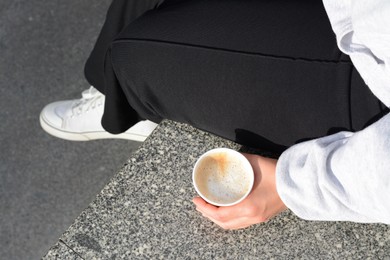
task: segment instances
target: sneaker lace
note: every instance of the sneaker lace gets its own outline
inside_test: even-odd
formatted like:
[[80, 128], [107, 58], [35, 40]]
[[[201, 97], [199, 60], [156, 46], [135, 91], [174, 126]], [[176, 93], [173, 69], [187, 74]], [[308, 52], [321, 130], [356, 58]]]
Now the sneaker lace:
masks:
[[82, 98], [74, 102], [72, 106], [72, 116], [78, 116], [103, 105], [104, 104], [105, 96], [98, 91], [93, 87], [90, 87], [90, 88], [82, 92]]

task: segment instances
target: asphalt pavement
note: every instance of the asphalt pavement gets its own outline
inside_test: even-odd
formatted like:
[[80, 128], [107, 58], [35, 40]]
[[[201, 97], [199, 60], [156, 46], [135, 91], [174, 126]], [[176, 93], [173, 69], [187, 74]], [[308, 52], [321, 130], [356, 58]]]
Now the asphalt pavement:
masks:
[[137, 149], [139, 143], [123, 140], [102, 140], [86, 142], [73, 142], [57, 139], [45, 133], [39, 125], [39, 113], [46, 104], [53, 101], [79, 97], [82, 90], [90, 87], [83, 76], [83, 67], [101, 27], [110, 1], [68, 0], [0, 0], [0, 146], [0, 259], [40, 259], [103, 187], [124, 163], [133, 151]]

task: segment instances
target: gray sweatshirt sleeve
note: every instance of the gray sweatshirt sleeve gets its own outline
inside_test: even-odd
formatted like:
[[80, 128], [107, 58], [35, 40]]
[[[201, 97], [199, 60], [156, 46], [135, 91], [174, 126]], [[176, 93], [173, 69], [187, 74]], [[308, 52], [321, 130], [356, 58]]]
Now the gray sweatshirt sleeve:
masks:
[[278, 161], [276, 173], [277, 189], [282, 200], [295, 214], [304, 219], [313, 220], [342, 221], [349, 221], [371, 223], [383, 223], [390, 224], [390, 113], [377, 122], [361, 131], [355, 133], [347, 132], [342, 132], [329, 136], [295, 145], [284, 152]]
[[[312, 220], [346, 221], [363, 222], [376, 222], [390, 224], [390, 113], [372, 125], [356, 133], [348, 132], [342, 132], [329, 136], [295, 145], [284, 152], [278, 161], [276, 173], [277, 189], [280, 196], [286, 205], [301, 218]], [[390, 107], [390, 0], [352, 1], [323, 0], [330, 22], [335, 33], [340, 50], [349, 55], [356, 68], [371, 90], [384, 104]]]

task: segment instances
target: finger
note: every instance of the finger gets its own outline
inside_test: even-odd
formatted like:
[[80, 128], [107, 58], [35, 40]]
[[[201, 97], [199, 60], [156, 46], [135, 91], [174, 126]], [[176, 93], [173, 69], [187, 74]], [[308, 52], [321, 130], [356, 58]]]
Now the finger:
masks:
[[[212, 205], [208, 203], [203, 199], [199, 197], [195, 197], [194, 199], [193, 197], [193, 202], [196, 206], [196, 210], [201, 213], [204, 217], [210, 220], [220, 226], [224, 225], [223, 224], [216, 220], [205, 212], [208, 212], [216, 210], [217, 207]], [[208, 210], [204, 210], [208, 208], [211, 208]]]
[[214, 212], [214, 209], [215, 211], [217, 207], [208, 203], [203, 199], [199, 197], [195, 197], [194, 199], [193, 197], [193, 203], [195, 204], [196, 208], [196, 210], [202, 214], [203, 216], [208, 218], [210, 217], [208, 213], [207, 215], [207, 212]]
[[196, 209], [202, 213], [209, 216], [213, 216], [216, 215], [219, 208], [219, 207], [213, 205], [208, 203], [203, 199], [199, 197], [195, 197], [192, 202], [196, 205]]
[[193, 202], [196, 206], [200, 205], [199, 206], [204, 204], [207, 203], [205, 200], [200, 197], [194, 197], [192, 201], [193, 201]]
[[223, 220], [221, 220], [221, 213], [219, 213], [225, 210], [223, 209], [227, 207], [218, 207], [211, 204], [207, 202], [203, 199], [199, 197], [197, 197], [193, 199], [193, 201], [196, 206], [196, 210], [200, 212], [203, 216], [208, 218], [214, 222], [218, 224], [222, 224], [223, 222]]
[[207, 202], [202, 198], [200, 197], [194, 197], [193, 199], [193, 203], [197, 206], [195, 207], [202, 208], [207, 208], [211, 211], [218, 210], [216, 209], [220, 208]]
[[243, 213], [243, 210], [239, 210], [232, 208], [235, 206], [229, 207], [217, 207], [208, 203], [200, 197], [195, 197], [197, 198], [192, 199], [196, 206], [196, 210], [200, 212], [205, 218], [207, 218], [222, 228], [232, 230], [240, 229], [248, 227], [254, 224], [257, 224], [261, 222], [265, 222], [267, 220], [261, 220], [255, 217], [247, 217], [235, 214], [237, 212]]
[[222, 222], [217, 220], [212, 217], [207, 215], [201, 211], [201, 210], [197, 208], [197, 212], [198, 210], [202, 215], [204, 217], [214, 223], [220, 227], [224, 229], [229, 229], [229, 227]]
[[226, 224], [234, 223], [234, 226], [236, 221], [239, 222], [240, 220], [246, 216], [242, 215], [244, 211], [240, 208], [243, 206], [238, 205], [226, 207], [217, 207], [210, 204], [203, 200], [197, 201], [196, 200], [197, 210], [203, 214], [203, 216], [204, 216], [210, 219], [214, 222], [222, 226], [226, 226]]
[[252, 219], [248, 218], [233, 219], [233, 220], [226, 222], [222, 222], [212, 218], [213, 217], [204, 216], [222, 228], [226, 230], [234, 230], [246, 228], [254, 224], [257, 224]]

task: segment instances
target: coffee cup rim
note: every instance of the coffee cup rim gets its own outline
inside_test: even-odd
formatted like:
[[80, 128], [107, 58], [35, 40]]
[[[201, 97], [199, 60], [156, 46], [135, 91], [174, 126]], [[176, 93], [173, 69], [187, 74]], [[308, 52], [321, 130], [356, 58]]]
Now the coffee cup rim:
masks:
[[[198, 195], [207, 202], [213, 205], [218, 206], [232, 206], [239, 203], [245, 199], [250, 193], [252, 190], [254, 183], [254, 174], [253, 169], [248, 159], [241, 153], [237, 151], [230, 148], [220, 147], [209, 150], [201, 155], [197, 160], [193, 168], [192, 175], [192, 177], [193, 185]], [[245, 164], [245, 168], [249, 169], [248, 170], [248, 174], [250, 175], [250, 180], [249, 187], [245, 194], [239, 199], [233, 202], [229, 203], [219, 203], [211, 200], [206, 197], [199, 189], [196, 182], [195, 183], [195, 178], [196, 170], [199, 164], [203, 159], [204, 158], [209, 155], [218, 152], [227, 152], [233, 154], [239, 158]]]

